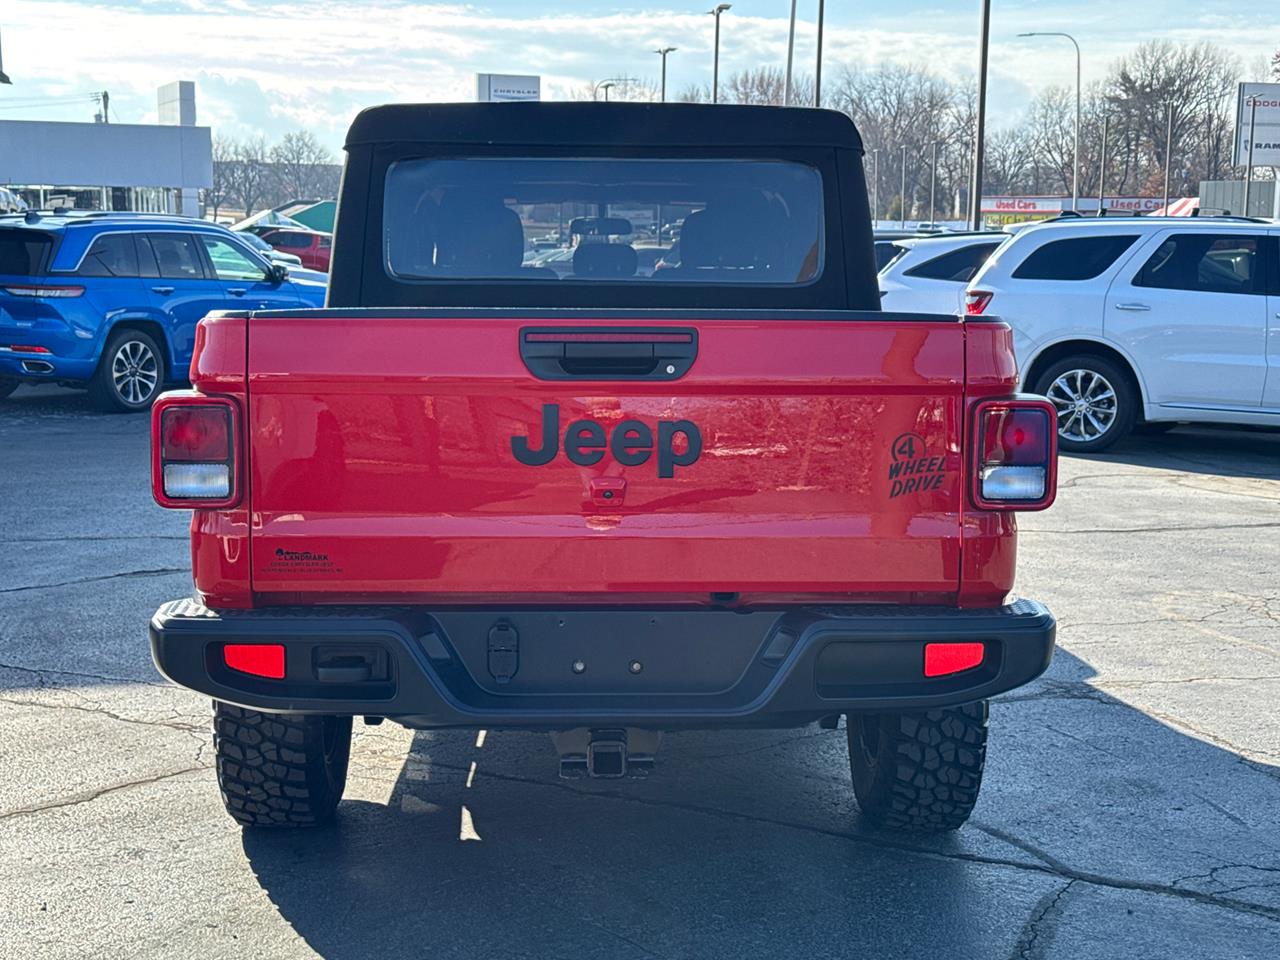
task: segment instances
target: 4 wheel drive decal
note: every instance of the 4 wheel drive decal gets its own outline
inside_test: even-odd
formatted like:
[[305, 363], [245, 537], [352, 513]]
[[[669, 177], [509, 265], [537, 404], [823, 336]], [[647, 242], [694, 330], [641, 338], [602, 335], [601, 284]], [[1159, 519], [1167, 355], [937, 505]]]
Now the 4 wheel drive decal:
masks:
[[[657, 455], [657, 475], [662, 478], [674, 477], [674, 468], [691, 465], [697, 461], [703, 448], [699, 428], [689, 420], [658, 420], [656, 444], [653, 431], [648, 424], [637, 420], [625, 420], [619, 423], [607, 439], [604, 426], [596, 421], [583, 419], [570, 422], [564, 433], [565, 455], [570, 462], [580, 466], [591, 466], [603, 459], [606, 447], [617, 462], [625, 466], [639, 466], [648, 461], [656, 448]], [[511, 436], [511, 451], [519, 462], [532, 466], [547, 465], [557, 456], [560, 444], [560, 409], [558, 404], [544, 404], [542, 408], [541, 445], [534, 449], [528, 437]], [[677, 437], [684, 437], [683, 450], [677, 452]]]
[[914, 433], [904, 433], [895, 438], [891, 447], [892, 462], [889, 467], [888, 476], [890, 483], [890, 499], [906, 494], [937, 490], [941, 489], [946, 471], [946, 456], [928, 456], [923, 438]]

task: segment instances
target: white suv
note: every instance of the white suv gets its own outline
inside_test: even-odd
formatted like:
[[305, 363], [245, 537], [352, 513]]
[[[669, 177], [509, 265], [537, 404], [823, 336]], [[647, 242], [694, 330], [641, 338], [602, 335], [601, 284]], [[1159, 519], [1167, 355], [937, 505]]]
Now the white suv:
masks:
[[1008, 235], [1000, 233], [963, 233], [924, 238], [907, 238], [893, 241], [901, 252], [880, 270], [881, 309], [888, 311], [956, 314], [963, 311], [965, 287], [999, 245], [1008, 239]]
[[1054, 221], [1022, 230], [993, 254], [966, 289], [966, 314], [997, 317], [1011, 324], [1023, 388], [1049, 397], [1058, 408], [1060, 445], [1069, 451], [1096, 452], [1111, 446], [1139, 423], [1216, 422], [1280, 426], [1280, 225], [1248, 219], [1208, 218], [1106, 218]]

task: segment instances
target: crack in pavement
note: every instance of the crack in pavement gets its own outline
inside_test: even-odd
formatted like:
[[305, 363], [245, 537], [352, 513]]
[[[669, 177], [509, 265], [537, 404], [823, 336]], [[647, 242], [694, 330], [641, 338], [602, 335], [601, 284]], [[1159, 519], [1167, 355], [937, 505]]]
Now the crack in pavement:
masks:
[[174, 535], [109, 535], [86, 536], [32, 537], [10, 538], [0, 537], [0, 543], [12, 544], [33, 543], [94, 542], [119, 541], [162, 541], [189, 542], [190, 538], [189, 534], [180, 536]]
[[[1031, 845], [1005, 835], [999, 837], [1034, 857], [1038, 863], [974, 853], [941, 851], [872, 835], [847, 833], [827, 828], [693, 803], [647, 798], [606, 789], [582, 790], [569, 784], [498, 773], [491, 770], [478, 775], [494, 780], [561, 790], [580, 797], [619, 801], [663, 809], [669, 809], [803, 831], [894, 852], [918, 856], [926, 859], [1005, 867], [1048, 875], [1110, 889], [1147, 893], [1196, 902], [1204, 905], [1253, 915], [1280, 923], [1280, 907], [1272, 907], [1184, 888], [1177, 888], [1165, 883], [1112, 877], [1072, 867]], [[468, 773], [470, 768], [432, 759], [432, 768]], [[979, 827], [984, 832], [998, 836], [992, 829]]]
[[122, 716], [98, 705], [90, 706], [63, 703], [59, 704], [8, 697], [0, 697], [0, 703], [53, 710], [69, 710], [100, 715], [123, 723], [147, 726], [163, 727], [186, 732], [199, 730], [206, 731], [208, 725], [164, 721], [160, 720], [147, 720]]
[[10, 594], [29, 591], [43, 590], [75, 585], [107, 581], [117, 579], [142, 578], [162, 576], [180, 573], [190, 573], [190, 567], [181, 567], [177, 568], [160, 568], [131, 571], [114, 574], [82, 578], [54, 583], [29, 585], [0, 589], [0, 594]]
[[[1078, 880], [1072, 879], [1055, 892], [1048, 893], [1038, 901], [1032, 915], [1022, 929], [1011, 956], [1011, 960], [1030, 960], [1044, 955], [1052, 941], [1052, 935], [1055, 931], [1056, 923], [1061, 914], [1058, 908], [1060, 901]], [[1040, 925], [1049, 920], [1053, 925], [1045, 934], [1042, 946]]]
[[101, 797], [132, 788], [156, 783], [190, 773], [212, 768], [207, 764], [200, 764], [164, 773], [111, 785], [65, 798], [31, 806], [0, 812], [0, 821], [22, 816], [38, 814], [91, 802]]
[[[44, 668], [34, 668], [0, 662], [0, 670], [10, 670], [34, 675], [43, 679], [44, 675], [53, 675], [73, 677], [94, 680], [106, 683], [114, 683], [135, 684], [167, 689], [171, 688], [171, 684], [163, 682], [138, 678], [123, 677]], [[41, 682], [38, 688], [45, 689], [66, 689], [60, 685], [52, 685]]]

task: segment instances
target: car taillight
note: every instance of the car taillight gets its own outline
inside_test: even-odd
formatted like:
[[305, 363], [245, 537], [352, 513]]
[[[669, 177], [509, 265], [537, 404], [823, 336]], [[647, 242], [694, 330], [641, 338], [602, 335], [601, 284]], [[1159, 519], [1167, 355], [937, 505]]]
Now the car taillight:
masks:
[[162, 395], [152, 409], [153, 474], [152, 478], [153, 496], [161, 506], [173, 508], [227, 508], [239, 500], [237, 461], [238, 419], [235, 403], [227, 398], [205, 396], [191, 391], [179, 391]]
[[975, 290], [965, 292], [965, 314], [971, 316], [978, 316], [983, 314], [993, 297], [993, 292]]
[[9, 344], [6, 349], [11, 352], [17, 353], [38, 354], [50, 354], [51, 351], [47, 348], [42, 346], [25, 344]]
[[1056, 494], [1056, 471], [1057, 449], [1056, 410], [1049, 401], [1039, 398], [1014, 398], [981, 402], [976, 408], [974, 442], [973, 497], [978, 508], [1009, 510], [1039, 510], [1050, 506]]
[[233, 670], [252, 675], [272, 679], [283, 679], [285, 675], [285, 650], [283, 644], [248, 644], [228, 643], [223, 646], [223, 657], [225, 665]]
[[11, 295], [16, 296], [38, 298], [69, 298], [82, 296], [86, 289], [80, 285], [7, 285], [3, 289]]

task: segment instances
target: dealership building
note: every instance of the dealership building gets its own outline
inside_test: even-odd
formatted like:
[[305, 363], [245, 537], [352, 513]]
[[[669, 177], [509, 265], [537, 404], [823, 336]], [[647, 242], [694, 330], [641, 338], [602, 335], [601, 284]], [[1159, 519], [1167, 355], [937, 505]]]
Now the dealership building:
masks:
[[176, 81], [158, 89], [158, 124], [135, 124], [0, 120], [0, 184], [14, 190], [32, 207], [68, 206], [80, 209], [123, 210], [199, 215], [199, 191], [212, 185], [212, 148], [210, 128], [196, 125], [195, 85], [190, 81]]

